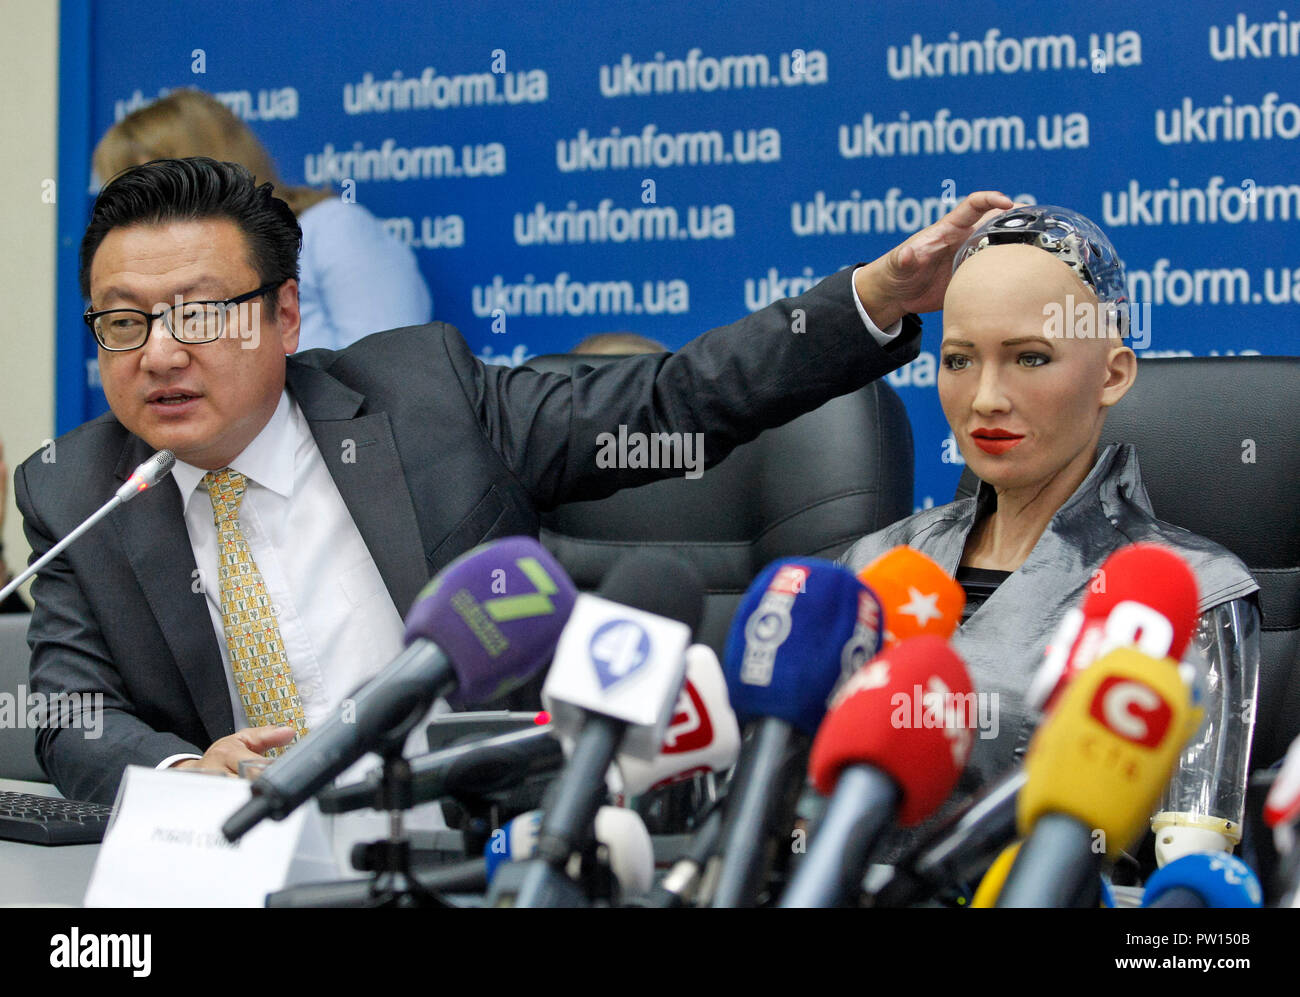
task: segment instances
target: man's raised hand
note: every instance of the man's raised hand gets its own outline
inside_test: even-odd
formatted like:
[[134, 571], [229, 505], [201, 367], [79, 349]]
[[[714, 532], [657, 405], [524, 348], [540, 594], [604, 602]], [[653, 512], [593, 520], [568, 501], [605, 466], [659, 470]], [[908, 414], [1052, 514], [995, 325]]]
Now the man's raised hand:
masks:
[[873, 322], [883, 330], [908, 312], [921, 313], [940, 309], [951, 276], [953, 261], [958, 249], [981, 223], [1013, 207], [1011, 199], [998, 191], [981, 191], [970, 194], [945, 216], [858, 271], [855, 278], [855, 289]]

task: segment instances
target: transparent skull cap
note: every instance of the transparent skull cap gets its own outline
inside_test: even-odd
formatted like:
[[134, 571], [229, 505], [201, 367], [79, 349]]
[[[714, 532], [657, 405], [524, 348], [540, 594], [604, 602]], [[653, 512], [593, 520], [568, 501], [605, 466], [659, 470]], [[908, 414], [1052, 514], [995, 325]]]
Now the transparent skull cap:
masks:
[[[1126, 277], [1123, 263], [1108, 238], [1091, 220], [1071, 209], [1049, 205], [1027, 205], [1014, 208], [991, 219], [976, 230], [962, 246], [955, 257], [953, 272], [970, 256], [990, 246], [1021, 243], [1039, 247], [1065, 262], [1085, 284], [1093, 290], [1100, 302], [1118, 306], [1128, 301]], [[1127, 309], [1116, 307], [1114, 311], [1122, 324], [1127, 317]]]

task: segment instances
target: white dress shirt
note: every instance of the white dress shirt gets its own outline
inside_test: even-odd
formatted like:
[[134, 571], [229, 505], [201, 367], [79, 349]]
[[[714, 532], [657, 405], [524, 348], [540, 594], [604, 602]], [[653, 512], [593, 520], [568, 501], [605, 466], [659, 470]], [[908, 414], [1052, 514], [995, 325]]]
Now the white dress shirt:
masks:
[[[399, 654], [403, 647], [403, 622], [378, 569], [332, 479], [301, 411], [285, 391], [272, 417], [262, 431], [230, 465], [248, 480], [238, 520], [273, 604], [285, 650], [310, 729], [322, 723], [348, 695]], [[209, 495], [201, 480], [206, 471], [178, 460], [173, 473], [181, 493], [185, 522], [226, 674], [237, 730], [249, 724], [235, 686], [222, 618], [218, 571], [218, 542]], [[159, 767], [197, 756], [185, 754], [167, 757]]]
[[[861, 319], [871, 335], [882, 348], [888, 347], [898, 336], [902, 327], [902, 320], [898, 319], [884, 330], [880, 329], [869, 316], [864, 305], [854, 286], [853, 294], [854, 302]], [[863, 268], [859, 267], [854, 270], [853, 278], [856, 278], [857, 272]]]

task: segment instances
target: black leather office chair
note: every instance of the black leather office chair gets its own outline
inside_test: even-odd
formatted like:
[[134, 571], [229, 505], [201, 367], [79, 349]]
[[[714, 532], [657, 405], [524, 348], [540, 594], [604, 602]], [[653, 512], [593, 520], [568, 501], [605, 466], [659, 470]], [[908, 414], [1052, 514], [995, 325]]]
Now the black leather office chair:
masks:
[[[623, 491], [603, 500], [567, 504], [542, 517], [541, 540], [556, 556], [581, 590], [594, 590], [609, 567], [629, 550], [650, 547], [678, 553], [697, 567], [706, 584], [707, 596], [698, 638], [722, 655], [731, 618], [748, 585], [767, 562], [786, 555], [838, 556], [855, 540], [912, 512], [913, 456], [910, 422], [896, 392], [880, 380], [780, 427], [766, 431], [694, 480], [678, 477]], [[618, 360], [614, 356], [557, 354], [536, 357], [526, 365], [538, 370], [568, 372], [583, 364], [593, 366]]]
[[[1101, 443], [1126, 442], [1136, 446], [1145, 485], [1157, 517], [1218, 542], [1241, 558], [1257, 580], [1262, 619], [1261, 668], [1252, 768], [1266, 767], [1280, 758], [1300, 731], [1300, 477], [1300, 356], [1142, 359], [1134, 386], [1108, 417]], [[958, 485], [958, 498], [973, 494], [977, 480], [968, 468]]]

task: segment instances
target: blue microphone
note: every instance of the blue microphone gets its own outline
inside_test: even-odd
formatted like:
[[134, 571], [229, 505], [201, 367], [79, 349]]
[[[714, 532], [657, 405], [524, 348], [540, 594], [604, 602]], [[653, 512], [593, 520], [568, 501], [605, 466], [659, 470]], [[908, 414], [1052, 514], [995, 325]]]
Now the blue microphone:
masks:
[[1228, 852], [1190, 854], [1171, 862], [1159, 870], [1149, 879], [1143, 896], [1142, 907], [1168, 908], [1172, 907], [1195, 908], [1258, 908], [1262, 906], [1262, 887], [1255, 874], [1246, 863]]
[[785, 558], [772, 563], [759, 574], [741, 601], [729, 632], [724, 667], [731, 704], [747, 733], [724, 807], [718, 852], [704, 880], [717, 880], [710, 899], [713, 907], [753, 906], [759, 901], [777, 850], [789, 847], [795, 805], [804, 780], [809, 744], [825, 714], [830, 695], [839, 682], [874, 657], [882, 644], [881, 605], [875, 594], [848, 571], [829, 561], [812, 558]]
[[487, 883], [492, 882], [500, 866], [532, 857], [535, 853], [542, 816], [542, 810], [534, 810], [518, 815], [494, 831], [485, 849]]

